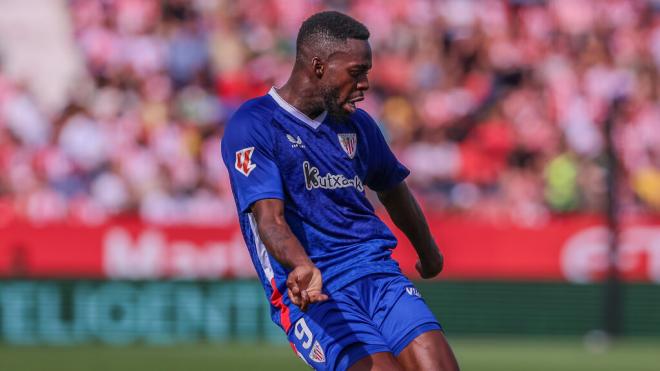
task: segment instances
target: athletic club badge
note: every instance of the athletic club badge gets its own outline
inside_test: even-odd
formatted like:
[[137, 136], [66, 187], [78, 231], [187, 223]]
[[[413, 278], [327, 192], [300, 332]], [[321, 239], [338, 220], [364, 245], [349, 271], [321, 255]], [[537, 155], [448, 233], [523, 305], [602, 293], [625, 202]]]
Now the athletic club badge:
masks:
[[338, 134], [338, 138], [341, 146], [343, 150], [347, 153], [350, 158], [353, 159], [355, 155], [356, 151], [357, 143], [357, 135], [354, 133], [341, 133], [343, 134]]
[[310, 352], [309, 357], [315, 362], [320, 363], [324, 363], [326, 359], [325, 358], [324, 352], [320, 345], [318, 341], [315, 341], [311, 351]]

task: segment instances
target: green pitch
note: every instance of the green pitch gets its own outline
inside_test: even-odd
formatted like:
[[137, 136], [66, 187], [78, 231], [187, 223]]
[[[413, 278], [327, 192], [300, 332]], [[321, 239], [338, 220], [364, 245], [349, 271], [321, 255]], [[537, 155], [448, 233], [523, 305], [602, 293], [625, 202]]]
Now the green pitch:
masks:
[[[192, 371], [245, 370], [309, 370], [306, 366], [295, 357], [289, 346], [224, 344], [212, 345], [207, 344], [163, 347], [136, 346], [117, 348], [94, 346], [58, 347], [18, 347], [0, 346], [0, 371], [134, 371], [155, 370], [163, 371], [178, 370]], [[642, 371], [660, 370], [660, 339], [650, 340], [626, 340], [615, 343], [608, 350], [588, 351], [581, 340], [576, 338], [545, 339], [537, 338], [491, 338], [487, 339], [465, 338], [450, 339], [463, 370], [551, 371], [629, 370]]]

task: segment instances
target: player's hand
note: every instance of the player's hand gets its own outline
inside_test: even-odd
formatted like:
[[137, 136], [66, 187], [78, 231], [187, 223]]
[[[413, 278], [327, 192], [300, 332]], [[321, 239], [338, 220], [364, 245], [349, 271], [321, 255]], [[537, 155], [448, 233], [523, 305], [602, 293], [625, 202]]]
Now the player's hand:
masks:
[[296, 305], [300, 307], [302, 311], [306, 311], [309, 304], [327, 300], [328, 296], [322, 292], [322, 279], [321, 272], [313, 264], [301, 265], [294, 268], [289, 274], [286, 282], [288, 295], [291, 301]]
[[416, 269], [422, 278], [426, 279], [434, 277], [438, 275], [442, 271], [444, 262], [444, 257], [438, 250], [437, 254], [434, 254], [430, 257], [426, 257], [423, 259], [418, 260], [415, 266]]

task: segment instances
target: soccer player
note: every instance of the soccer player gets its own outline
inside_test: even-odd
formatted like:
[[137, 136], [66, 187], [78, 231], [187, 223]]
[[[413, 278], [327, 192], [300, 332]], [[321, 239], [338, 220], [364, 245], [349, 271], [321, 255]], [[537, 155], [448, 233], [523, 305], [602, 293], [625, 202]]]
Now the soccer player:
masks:
[[366, 186], [375, 191], [396, 225], [409, 238], [419, 257], [416, 268], [423, 278], [435, 277], [443, 268], [443, 258], [430, 233], [426, 220], [404, 181], [409, 172], [394, 156], [373, 119], [365, 111], [355, 108], [369, 86], [367, 75], [372, 65], [368, 30], [363, 24], [340, 12], [321, 12], [310, 17], [302, 25], [297, 36], [295, 64], [289, 80], [281, 88], [272, 88], [268, 94], [244, 103], [228, 122], [222, 141], [222, 156], [229, 173], [243, 234], [257, 272], [270, 302], [273, 321], [285, 331], [293, 349], [310, 366], [322, 370], [457, 370], [457, 363], [438, 322], [410, 281], [403, 276], [391, 253], [397, 242], [392, 233], [376, 215], [365, 194]]

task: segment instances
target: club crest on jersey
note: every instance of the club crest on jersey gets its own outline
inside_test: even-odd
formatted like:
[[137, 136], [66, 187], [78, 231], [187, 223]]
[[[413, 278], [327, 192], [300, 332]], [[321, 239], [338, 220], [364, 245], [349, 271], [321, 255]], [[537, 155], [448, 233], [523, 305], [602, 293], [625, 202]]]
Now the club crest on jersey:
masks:
[[247, 147], [249, 148], [242, 149], [236, 152], [236, 156], [235, 167], [239, 172], [246, 176], [247, 176], [256, 168], [256, 164], [252, 163], [252, 155], [254, 151], [254, 147]]
[[324, 352], [321, 346], [318, 341], [315, 341], [311, 351], [310, 352], [309, 356], [314, 362], [321, 363], [325, 362], [325, 357]]
[[341, 146], [343, 150], [347, 153], [350, 158], [353, 159], [355, 155], [356, 151], [357, 143], [357, 135], [354, 133], [342, 133], [337, 135]]

